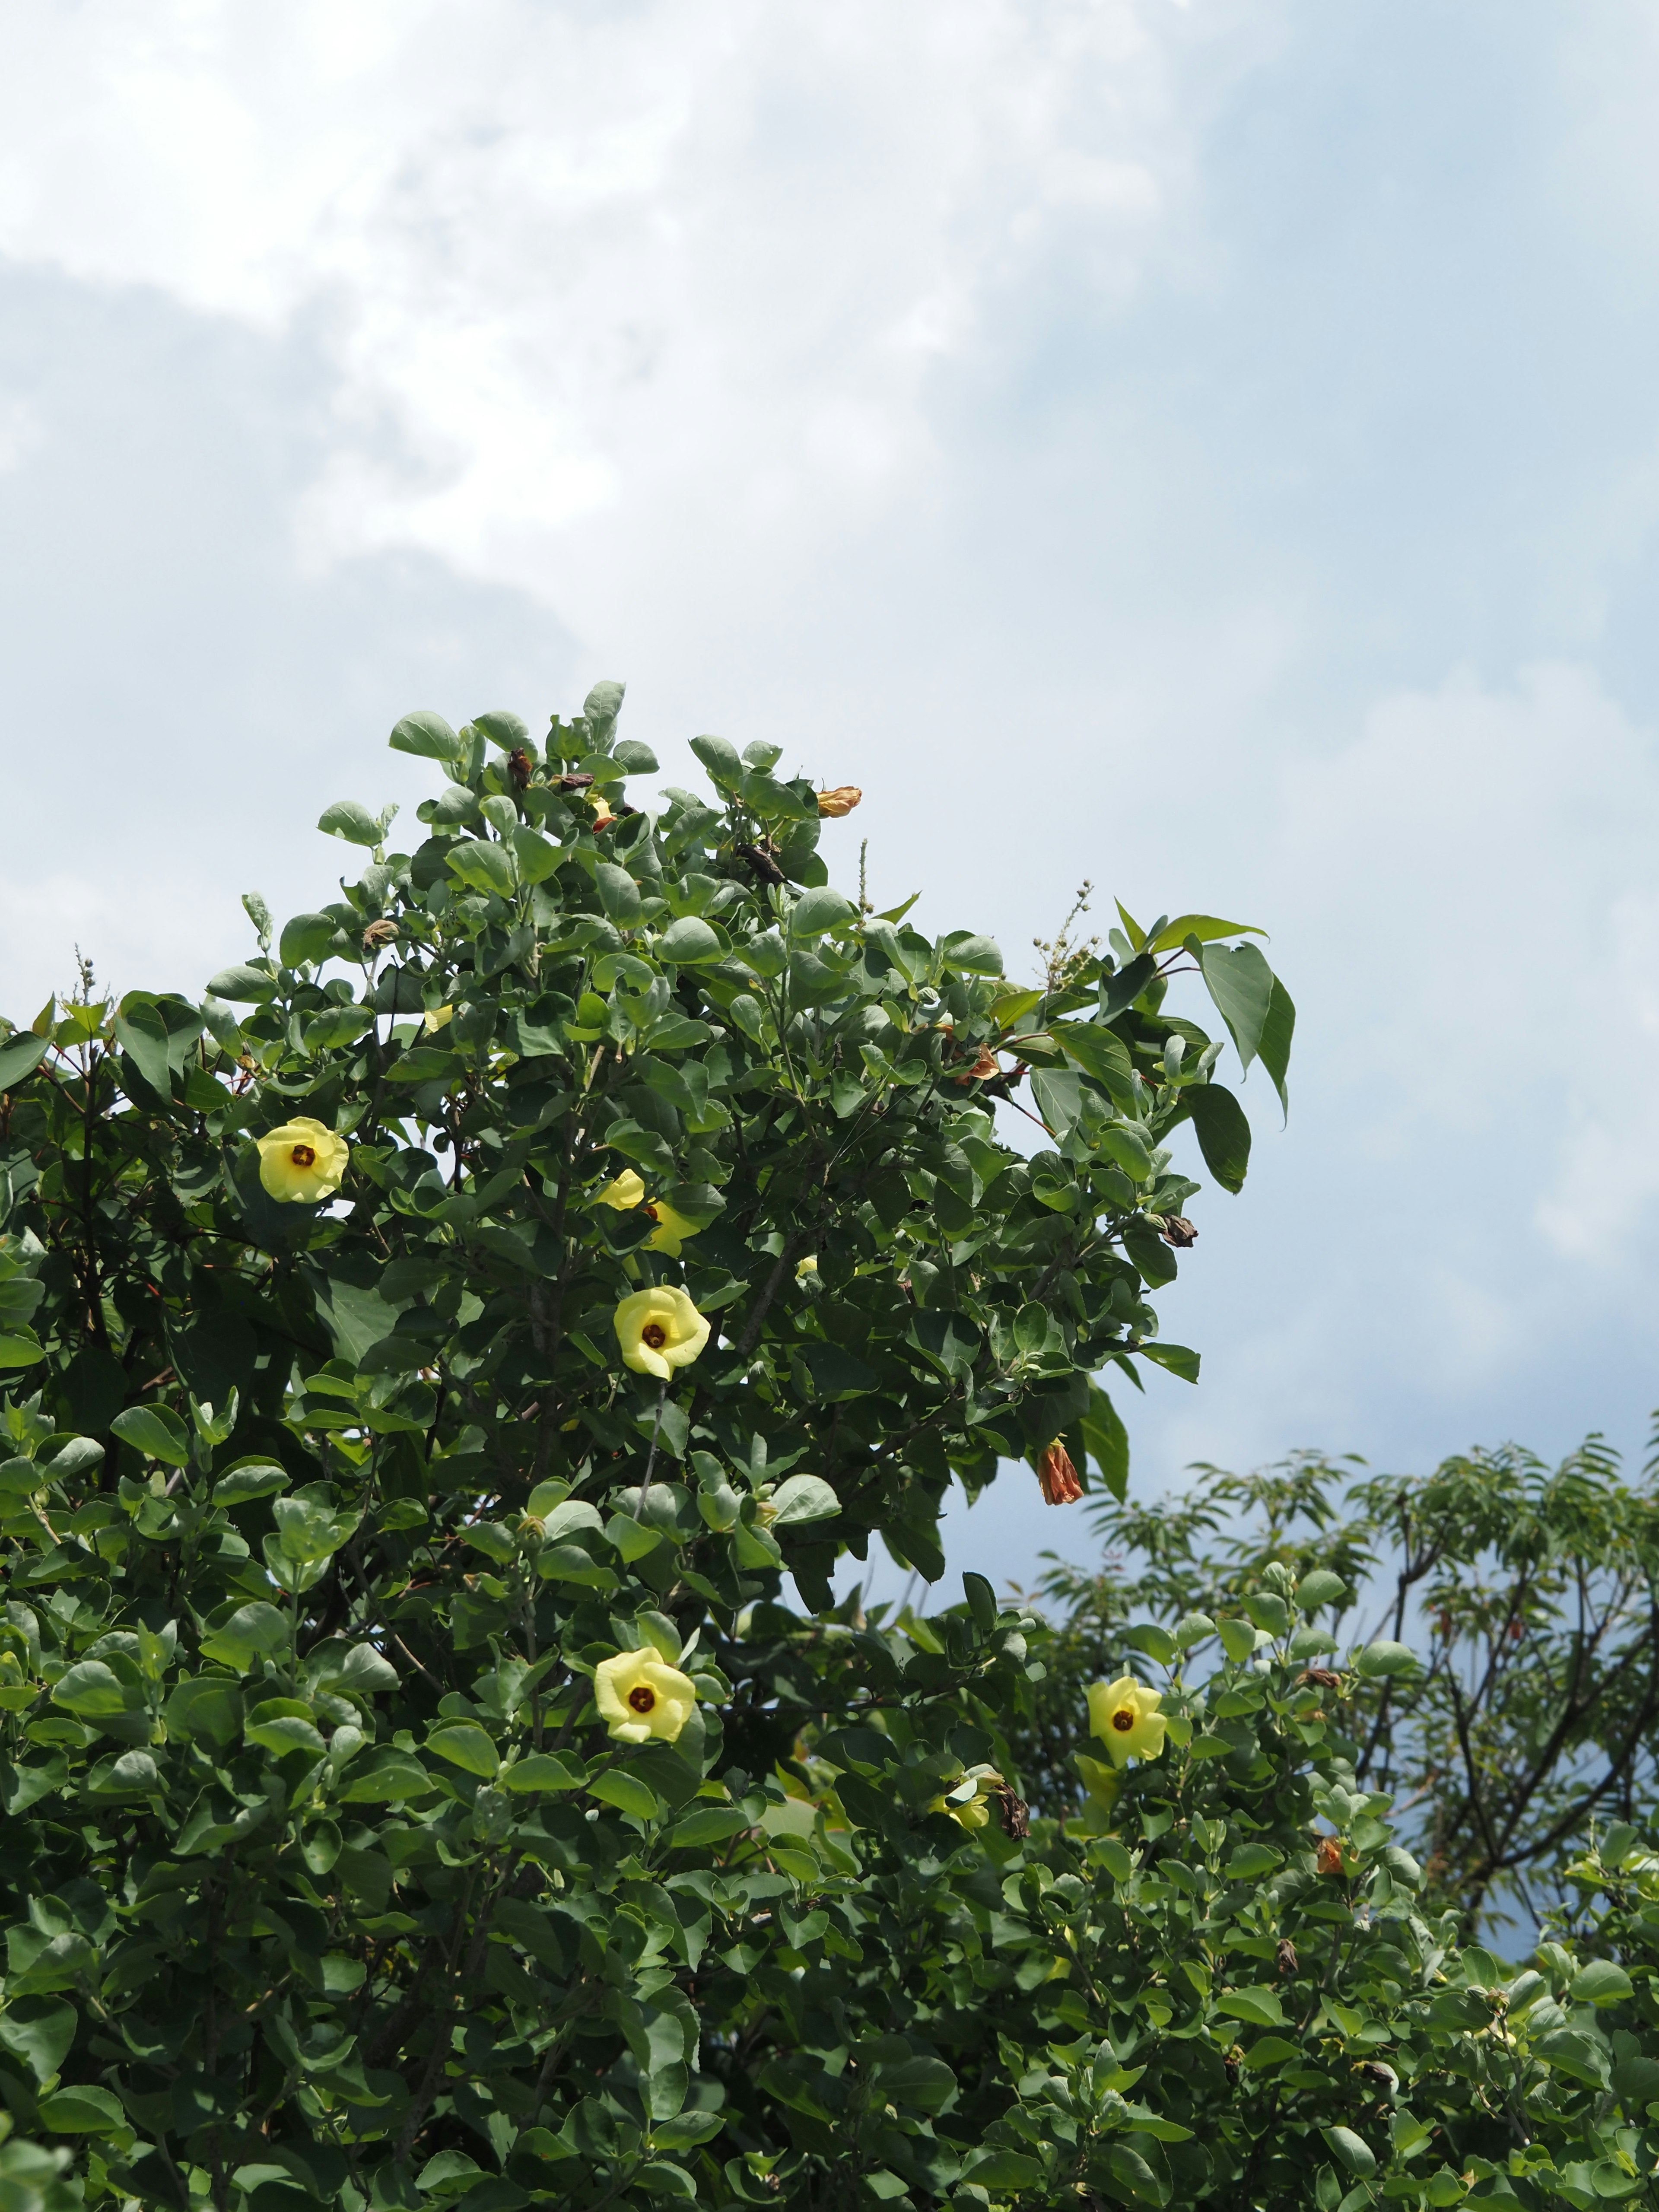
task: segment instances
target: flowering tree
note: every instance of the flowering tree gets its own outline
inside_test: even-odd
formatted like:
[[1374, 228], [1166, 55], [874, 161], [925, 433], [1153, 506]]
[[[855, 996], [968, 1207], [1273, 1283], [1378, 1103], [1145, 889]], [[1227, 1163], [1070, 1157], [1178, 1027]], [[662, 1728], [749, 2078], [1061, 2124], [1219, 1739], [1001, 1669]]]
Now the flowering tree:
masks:
[[[1034, 1622], [974, 1576], [942, 1613], [868, 1620], [830, 1576], [872, 1539], [936, 1580], [941, 1499], [1024, 1459], [1049, 1500], [1125, 1483], [1126, 1435], [1098, 1374], [1198, 1370], [1152, 1310], [1193, 1237], [1180, 1132], [1224, 1189], [1243, 1182], [1249, 1128], [1216, 1066], [1227, 1042], [1284, 1092], [1292, 1010], [1249, 931], [1201, 915], [1115, 931], [1109, 955], [1054, 947], [1040, 987], [1008, 982], [995, 945], [967, 929], [935, 940], [830, 888], [818, 836], [858, 795], [776, 778], [777, 749], [696, 741], [714, 789], [635, 812], [625, 781], [657, 763], [615, 732], [621, 687], [603, 684], [538, 746], [515, 716], [406, 717], [391, 741], [445, 771], [412, 853], [388, 849], [390, 817], [343, 801], [320, 826], [368, 857], [340, 898], [276, 927], [250, 897], [259, 949], [204, 998], [82, 996], [0, 1042], [0, 1356], [16, 1379], [3, 1408], [0, 1904], [9, 1954], [0, 2021], [1, 2203], [283, 2209], [742, 2204], [1361, 2203], [1386, 2160], [1413, 2187], [1452, 2136], [1476, 2181], [1547, 2127], [1603, 2179], [1637, 2172], [1637, 2136], [1522, 2032], [1495, 1962], [1421, 1917], [1416, 1881], [1307, 1662], [1333, 1577], [1251, 1594], [1207, 1684], [1182, 1672], [1211, 1623], [1131, 1628], [1073, 1726], [1085, 1817], [1030, 1821], [1006, 1728], [1042, 1691]], [[1165, 1005], [1177, 975], [1208, 993], [1221, 1037]], [[998, 1133], [999, 1101], [1036, 1124], [1028, 1151]]]

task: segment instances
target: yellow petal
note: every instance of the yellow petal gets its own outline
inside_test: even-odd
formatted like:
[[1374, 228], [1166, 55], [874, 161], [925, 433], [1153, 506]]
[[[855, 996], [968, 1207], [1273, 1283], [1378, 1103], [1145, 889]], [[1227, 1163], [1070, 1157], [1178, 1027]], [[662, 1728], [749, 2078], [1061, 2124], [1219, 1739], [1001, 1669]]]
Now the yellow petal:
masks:
[[625, 1365], [666, 1381], [673, 1370], [694, 1362], [708, 1341], [711, 1328], [686, 1292], [672, 1285], [660, 1285], [633, 1293], [615, 1308], [613, 1324]]
[[318, 1204], [338, 1191], [348, 1163], [349, 1149], [347, 1141], [310, 1116], [296, 1116], [256, 1140], [260, 1159], [260, 1182], [266, 1194], [281, 1203]]
[[615, 1655], [594, 1668], [595, 1703], [612, 1736], [621, 1741], [642, 1741], [653, 1737], [671, 1743], [678, 1738], [696, 1705], [696, 1692], [689, 1678], [662, 1658], [653, 1647], [647, 1646]]
[[594, 1202], [608, 1205], [620, 1212], [631, 1210], [640, 1206], [645, 1198], [645, 1186], [637, 1171], [630, 1168], [624, 1170], [597, 1194]]

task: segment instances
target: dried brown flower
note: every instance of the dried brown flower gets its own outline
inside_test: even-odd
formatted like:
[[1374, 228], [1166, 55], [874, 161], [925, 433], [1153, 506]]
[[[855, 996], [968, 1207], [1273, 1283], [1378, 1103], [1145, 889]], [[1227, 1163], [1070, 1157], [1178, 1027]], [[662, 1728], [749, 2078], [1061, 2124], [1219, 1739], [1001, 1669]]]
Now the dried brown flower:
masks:
[[1322, 1875], [1340, 1875], [1343, 1870], [1343, 1855], [1340, 1841], [1335, 1836], [1325, 1836], [1318, 1839], [1316, 1855], [1317, 1873]]
[[1083, 1495], [1083, 1490], [1075, 1468], [1063, 1443], [1057, 1439], [1048, 1444], [1042, 1455], [1037, 1471], [1044, 1503], [1054, 1505], [1073, 1503]]
[[1196, 1241], [1198, 1231], [1189, 1220], [1176, 1215], [1162, 1216], [1159, 1233], [1166, 1243], [1176, 1249], [1188, 1249]]
[[1276, 1949], [1276, 1963], [1279, 1974], [1285, 1976], [1293, 1976], [1298, 1970], [1298, 1957], [1294, 1943], [1287, 1937], [1279, 1939]]
[[1006, 1784], [992, 1793], [1000, 1823], [1007, 1835], [1016, 1841], [1024, 1839], [1030, 1834], [1029, 1806]]
[[362, 934], [362, 942], [365, 949], [373, 949], [395, 939], [398, 934], [398, 926], [395, 921], [386, 918], [381, 918], [368, 924]]

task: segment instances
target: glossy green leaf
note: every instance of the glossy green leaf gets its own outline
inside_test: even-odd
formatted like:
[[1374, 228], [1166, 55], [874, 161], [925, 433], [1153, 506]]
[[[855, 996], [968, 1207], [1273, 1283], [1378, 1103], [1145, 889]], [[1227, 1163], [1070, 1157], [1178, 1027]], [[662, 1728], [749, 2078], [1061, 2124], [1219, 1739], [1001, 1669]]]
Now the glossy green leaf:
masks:
[[1235, 1194], [1242, 1189], [1247, 1173], [1251, 1146], [1251, 1133], [1248, 1120], [1234, 1095], [1220, 1085], [1208, 1083], [1192, 1086], [1183, 1096], [1206, 1166], [1222, 1188]]

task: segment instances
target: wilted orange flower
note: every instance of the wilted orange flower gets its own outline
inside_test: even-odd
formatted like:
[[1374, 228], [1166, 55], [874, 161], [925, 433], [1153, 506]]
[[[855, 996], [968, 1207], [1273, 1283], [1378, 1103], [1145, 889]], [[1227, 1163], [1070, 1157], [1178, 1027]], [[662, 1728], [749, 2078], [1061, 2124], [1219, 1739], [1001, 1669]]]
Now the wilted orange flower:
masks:
[[1322, 1875], [1340, 1874], [1343, 1871], [1342, 1850], [1339, 1839], [1333, 1835], [1319, 1838], [1316, 1848], [1316, 1871]]
[[1050, 1505], [1070, 1504], [1083, 1496], [1082, 1486], [1063, 1443], [1056, 1439], [1045, 1449], [1036, 1470], [1044, 1501]]
[[974, 1063], [955, 1078], [957, 1083], [963, 1085], [976, 1080], [992, 1078], [1000, 1073], [1000, 1064], [988, 1045], [981, 1043]]
[[849, 813], [861, 802], [861, 787], [848, 785], [820, 791], [817, 796], [820, 817], [840, 818]]

